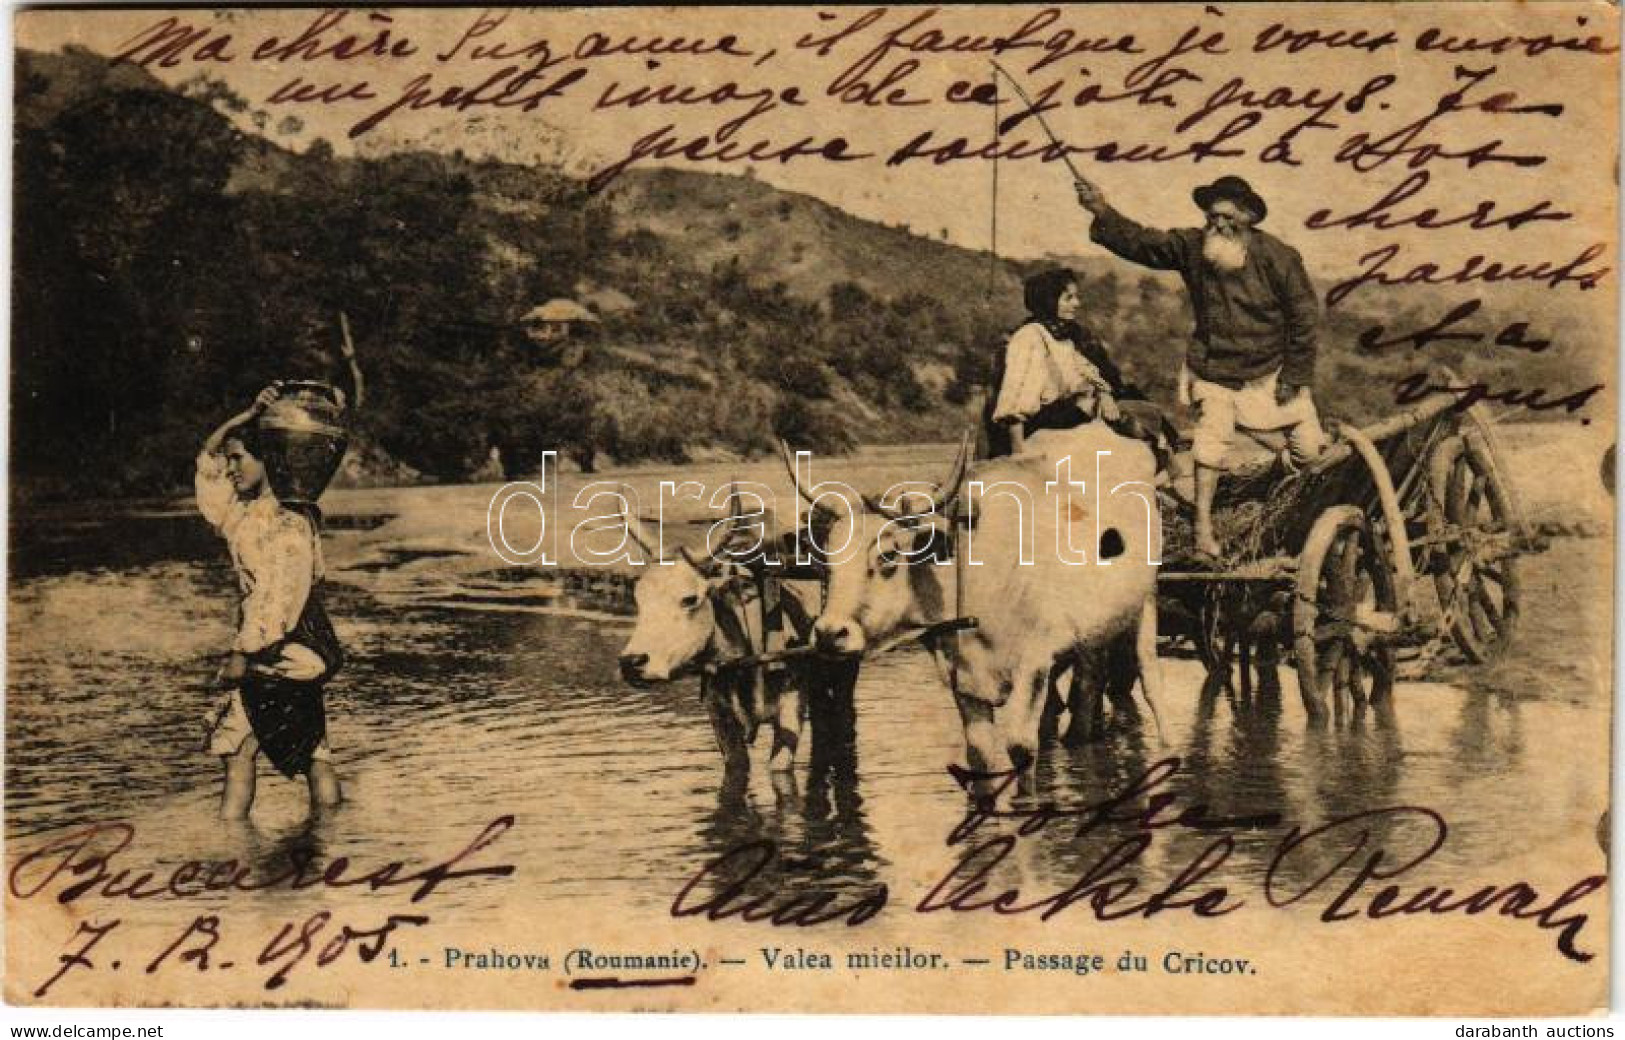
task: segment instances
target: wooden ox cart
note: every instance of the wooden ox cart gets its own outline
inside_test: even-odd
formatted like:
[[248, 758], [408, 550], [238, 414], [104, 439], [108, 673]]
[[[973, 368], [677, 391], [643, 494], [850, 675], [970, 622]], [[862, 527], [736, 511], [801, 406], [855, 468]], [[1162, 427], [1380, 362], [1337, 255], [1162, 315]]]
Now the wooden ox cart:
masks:
[[[1224, 475], [1215, 498], [1215, 526], [1229, 554], [1220, 567], [1195, 565], [1188, 548], [1194, 506], [1169, 490], [1161, 492], [1165, 546], [1158, 579], [1159, 625], [1167, 652], [1192, 651], [1207, 667], [1210, 683], [1248, 694], [1288, 661], [1295, 667], [1306, 710], [1313, 719], [1387, 701], [1402, 670], [1420, 675], [1451, 643], [1469, 663], [1491, 662], [1505, 652], [1516, 630], [1520, 604], [1518, 556], [1545, 548], [1528, 527], [1503, 464], [1491, 421], [1481, 405], [1460, 409], [1454, 396], [1439, 394], [1417, 407], [1364, 427], [1337, 427], [1326, 452], [1299, 470], [1271, 457]], [[756, 652], [712, 665], [712, 671], [753, 670], [817, 652], [809, 643], [775, 648], [764, 641]], [[975, 617], [952, 617], [887, 639], [868, 653], [977, 627]], [[770, 576], [777, 580], [824, 581], [823, 568], [783, 568]]]
[[1246, 693], [1289, 656], [1296, 669], [1306, 711], [1315, 718], [1388, 699], [1401, 668], [1420, 673], [1451, 641], [1467, 662], [1491, 662], [1508, 649], [1521, 607], [1517, 555], [1542, 549], [1528, 527], [1502, 462], [1491, 423], [1480, 405], [1461, 411], [1454, 396], [1438, 395], [1415, 408], [1362, 428], [1342, 427], [1323, 455], [1295, 473], [1273, 458], [1222, 478], [1215, 502], [1215, 524], [1230, 549], [1229, 561], [1217, 569], [1192, 566], [1178, 542], [1192, 524], [1192, 506], [1168, 494], [1163, 501], [1166, 543], [1159, 585], [1163, 632], [1189, 644], [1207, 667], [1211, 682]]

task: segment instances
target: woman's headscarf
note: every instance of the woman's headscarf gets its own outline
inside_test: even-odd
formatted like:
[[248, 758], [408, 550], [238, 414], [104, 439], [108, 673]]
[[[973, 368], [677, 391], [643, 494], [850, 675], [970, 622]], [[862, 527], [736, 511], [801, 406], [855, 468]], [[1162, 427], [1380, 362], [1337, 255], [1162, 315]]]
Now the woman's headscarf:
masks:
[[1063, 268], [1053, 268], [1026, 278], [1023, 288], [1025, 305], [1033, 319], [1050, 327], [1061, 324], [1058, 314], [1058, 302], [1068, 285], [1078, 285], [1078, 279], [1071, 271]]
[[1031, 319], [1042, 325], [1054, 337], [1071, 342], [1087, 354], [1096, 341], [1091, 332], [1075, 320], [1062, 320], [1058, 314], [1058, 304], [1061, 296], [1069, 286], [1082, 286], [1077, 277], [1072, 271], [1061, 267], [1045, 270], [1026, 279], [1023, 286], [1024, 300]]
[[1023, 284], [1024, 301], [1031, 318], [1042, 325], [1055, 338], [1071, 342], [1081, 355], [1094, 364], [1118, 396], [1142, 396], [1137, 388], [1126, 386], [1121, 372], [1109, 357], [1104, 345], [1089, 328], [1075, 320], [1062, 320], [1058, 314], [1059, 299], [1069, 285], [1081, 288], [1082, 283], [1072, 271], [1064, 268], [1051, 268], [1028, 277]]

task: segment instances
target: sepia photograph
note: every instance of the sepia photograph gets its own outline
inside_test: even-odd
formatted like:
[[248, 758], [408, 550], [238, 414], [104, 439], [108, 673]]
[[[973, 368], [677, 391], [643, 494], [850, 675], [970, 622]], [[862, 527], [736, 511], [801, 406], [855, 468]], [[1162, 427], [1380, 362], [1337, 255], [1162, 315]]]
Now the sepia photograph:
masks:
[[4, 792], [4, 1001], [17, 1007], [991, 1015], [1602, 1016], [1610, 1012], [1620, 13], [1611, 3], [1405, 3], [515, 8], [44, 7], [14, 11]]

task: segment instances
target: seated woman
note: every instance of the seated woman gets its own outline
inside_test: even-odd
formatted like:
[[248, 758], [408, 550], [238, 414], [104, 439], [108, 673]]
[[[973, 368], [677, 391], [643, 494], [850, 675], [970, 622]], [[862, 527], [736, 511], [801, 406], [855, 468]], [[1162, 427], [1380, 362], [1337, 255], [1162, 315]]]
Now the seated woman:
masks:
[[1128, 415], [1119, 405], [1119, 400], [1144, 400], [1138, 389], [1127, 384], [1099, 338], [1076, 320], [1081, 304], [1078, 279], [1066, 269], [1051, 269], [1032, 276], [1024, 284], [1024, 299], [1030, 319], [1012, 334], [995, 375], [996, 392], [988, 418], [1008, 430], [1008, 447], [998, 429], [990, 431], [990, 455], [1017, 454], [1026, 450], [1028, 439], [1045, 430], [1070, 430], [1098, 417], [1124, 435], [1148, 441], [1162, 469], [1166, 459], [1160, 428], [1147, 429], [1138, 411]]
[[[1009, 434], [1009, 449], [1001, 452], [993, 430], [989, 430], [990, 454], [1031, 454], [1045, 457], [1046, 467], [1064, 455], [1081, 456], [1092, 474], [1097, 447], [1122, 443], [1093, 421], [1097, 418], [1117, 435], [1147, 442], [1159, 470], [1167, 470], [1162, 417], [1135, 387], [1128, 386], [1100, 340], [1076, 320], [1082, 301], [1077, 277], [1065, 269], [1051, 269], [1024, 282], [1024, 299], [1030, 319], [1011, 335], [997, 375], [997, 391], [988, 416]], [[1123, 711], [1134, 712], [1130, 690], [1139, 678], [1155, 717], [1162, 676], [1156, 661], [1157, 604], [1154, 592], [1144, 603], [1139, 624], [1101, 650], [1102, 656], [1058, 662], [1051, 674], [1052, 694], [1045, 706], [1040, 733], [1054, 731], [1062, 704], [1054, 692], [1061, 672], [1071, 669], [1070, 691], [1064, 701], [1070, 713], [1068, 744], [1090, 738], [1100, 724], [1100, 700], [1093, 695], [1098, 689]], [[1142, 402], [1133, 412], [1120, 406], [1119, 399]]]

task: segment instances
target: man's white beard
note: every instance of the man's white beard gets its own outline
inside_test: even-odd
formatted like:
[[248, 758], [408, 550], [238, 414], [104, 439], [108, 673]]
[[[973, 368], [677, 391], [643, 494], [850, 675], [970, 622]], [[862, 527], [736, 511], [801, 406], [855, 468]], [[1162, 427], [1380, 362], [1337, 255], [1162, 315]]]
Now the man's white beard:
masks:
[[1204, 257], [1216, 268], [1223, 271], [1237, 271], [1245, 264], [1247, 257], [1247, 245], [1244, 239], [1237, 237], [1231, 237], [1215, 231], [1209, 231], [1204, 235], [1203, 250]]

